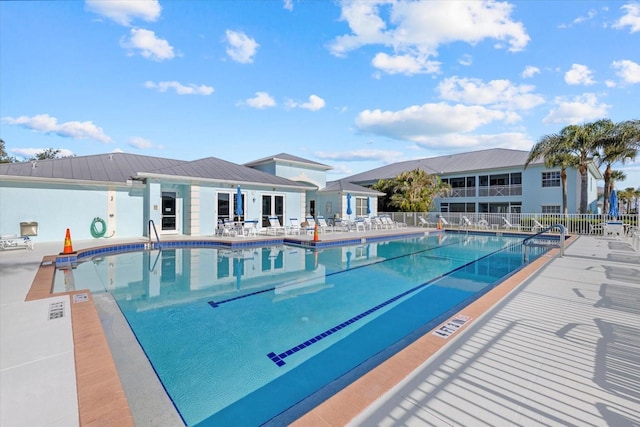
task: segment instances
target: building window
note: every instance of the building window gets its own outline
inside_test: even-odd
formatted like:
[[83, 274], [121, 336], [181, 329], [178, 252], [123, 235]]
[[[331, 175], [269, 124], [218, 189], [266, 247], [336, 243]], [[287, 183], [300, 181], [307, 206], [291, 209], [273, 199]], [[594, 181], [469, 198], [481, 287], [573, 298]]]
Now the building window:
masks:
[[355, 200], [355, 215], [359, 217], [365, 216], [367, 215], [366, 208], [367, 198], [365, 197], [356, 197]]
[[555, 171], [553, 172], [542, 172], [542, 186], [543, 188], [550, 187], [559, 187], [560, 185], [560, 173], [559, 171]]
[[541, 206], [542, 210], [542, 214], [559, 214], [561, 213], [561, 209], [560, 205], [543, 205]]

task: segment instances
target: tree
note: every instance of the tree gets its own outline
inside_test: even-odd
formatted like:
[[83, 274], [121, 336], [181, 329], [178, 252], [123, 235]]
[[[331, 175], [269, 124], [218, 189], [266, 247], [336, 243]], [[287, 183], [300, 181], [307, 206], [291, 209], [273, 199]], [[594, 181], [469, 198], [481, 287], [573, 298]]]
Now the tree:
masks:
[[611, 120], [607, 119], [602, 119], [597, 121], [580, 125], [571, 125], [566, 127], [561, 131], [567, 139], [569, 144], [570, 150], [578, 159], [578, 169], [581, 175], [580, 198], [579, 212], [583, 214], [587, 212], [588, 198], [588, 171], [589, 163], [593, 161], [593, 158], [599, 154], [599, 149], [609, 137], [615, 126]]
[[603, 212], [608, 212], [608, 207], [610, 191], [614, 188], [613, 181], [623, 181], [624, 177], [614, 178], [612, 168], [612, 164], [619, 162], [623, 164], [630, 160], [634, 160], [637, 157], [640, 139], [640, 120], [628, 120], [615, 125], [608, 134], [602, 140], [598, 156], [600, 159], [599, 166], [606, 164], [604, 175], [604, 195]]
[[549, 168], [560, 167], [560, 173], [562, 193], [562, 202], [564, 215], [568, 215], [567, 198], [567, 168], [578, 166], [578, 159], [571, 153], [569, 142], [561, 132], [560, 134], [547, 135], [543, 137], [535, 144], [530, 153], [525, 164], [525, 168], [534, 161], [541, 158], [544, 159], [545, 166]]
[[14, 157], [8, 156], [8, 153], [6, 152], [4, 140], [0, 139], [0, 163], [12, 163], [17, 161]]
[[61, 151], [60, 149], [48, 148], [37, 153], [33, 156], [28, 159], [28, 161], [40, 160], [53, 159], [58, 158]]
[[431, 175], [420, 169], [413, 170], [404, 172], [392, 179], [385, 180], [381, 180], [376, 184], [372, 186], [372, 188], [386, 193], [388, 205], [404, 212], [427, 212], [432, 207], [434, 199], [439, 196], [447, 194], [450, 190], [450, 186], [444, 183], [435, 175]]

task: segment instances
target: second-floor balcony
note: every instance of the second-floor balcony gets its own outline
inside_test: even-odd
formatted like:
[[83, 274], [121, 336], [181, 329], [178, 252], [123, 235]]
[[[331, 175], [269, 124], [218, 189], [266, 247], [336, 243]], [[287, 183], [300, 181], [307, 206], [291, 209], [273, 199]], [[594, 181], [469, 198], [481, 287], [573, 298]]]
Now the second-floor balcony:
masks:
[[522, 185], [492, 185], [494, 186], [472, 187], [466, 187], [452, 188], [450, 193], [447, 197], [453, 198], [466, 197], [499, 197], [518, 196], [522, 195]]

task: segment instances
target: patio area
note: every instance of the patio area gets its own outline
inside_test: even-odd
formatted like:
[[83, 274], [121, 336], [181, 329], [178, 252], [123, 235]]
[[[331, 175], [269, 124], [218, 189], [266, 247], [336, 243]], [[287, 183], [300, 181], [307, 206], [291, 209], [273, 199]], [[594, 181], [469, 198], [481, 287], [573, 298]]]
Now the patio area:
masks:
[[[506, 282], [461, 312], [473, 319], [448, 340], [428, 334], [322, 403], [311, 400], [296, 410], [303, 411], [295, 425], [444, 425], [503, 424], [542, 425], [640, 425], [640, 252], [633, 249], [630, 239], [617, 236], [581, 236], [567, 248], [564, 258], [550, 254], [539, 264], [518, 273]], [[107, 343], [99, 325], [83, 332], [70, 312], [88, 311], [90, 320], [98, 318], [93, 305], [74, 304], [70, 295], [25, 301], [44, 256], [60, 253], [62, 242], [36, 244], [34, 250], [17, 249], [0, 252], [0, 359], [0, 424], [5, 426], [102, 425], [109, 420], [131, 425], [176, 425], [174, 415], [155, 411], [139, 413], [145, 402], [130, 403], [124, 413], [110, 413], [129, 397], [116, 391], [101, 401], [88, 404], [77, 396], [86, 391], [100, 397], [100, 390], [83, 390], [86, 373], [78, 365], [78, 349], [86, 339]], [[117, 244], [125, 241], [104, 239], [73, 242], [76, 250], [103, 244]], [[322, 235], [323, 239], [340, 239], [340, 233]], [[102, 366], [113, 364], [111, 355], [98, 363]], [[419, 233], [426, 230], [410, 227], [402, 232]], [[247, 238], [228, 238], [232, 241], [247, 241]], [[314, 236], [301, 236], [310, 241]], [[62, 301], [63, 313], [58, 312]]]

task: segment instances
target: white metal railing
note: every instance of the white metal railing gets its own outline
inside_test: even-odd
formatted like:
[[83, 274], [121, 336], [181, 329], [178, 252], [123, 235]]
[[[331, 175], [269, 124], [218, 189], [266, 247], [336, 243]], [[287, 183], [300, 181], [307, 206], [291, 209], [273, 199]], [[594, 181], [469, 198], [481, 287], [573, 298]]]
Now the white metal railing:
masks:
[[[498, 213], [450, 212], [446, 213], [434, 212], [379, 212], [378, 215], [389, 215], [395, 221], [418, 227], [423, 225], [419, 218], [422, 217], [432, 224], [436, 226], [440, 217], [444, 218], [451, 228], [468, 228], [472, 229], [479, 224], [489, 229], [534, 232], [552, 225], [560, 224], [564, 226], [568, 234], [602, 235], [604, 230], [604, 224], [608, 221], [614, 220], [610, 216], [602, 214], [553, 214], [531, 213]], [[638, 214], [623, 214], [618, 216], [616, 220], [622, 222], [626, 234], [630, 235], [635, 231], [639, 230], [640, 222]], [[468, 219], [471, 225], [465, 223], [464, 216]]]

